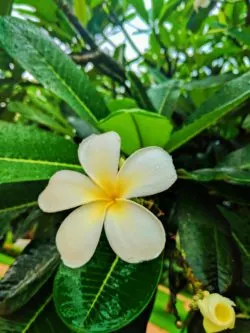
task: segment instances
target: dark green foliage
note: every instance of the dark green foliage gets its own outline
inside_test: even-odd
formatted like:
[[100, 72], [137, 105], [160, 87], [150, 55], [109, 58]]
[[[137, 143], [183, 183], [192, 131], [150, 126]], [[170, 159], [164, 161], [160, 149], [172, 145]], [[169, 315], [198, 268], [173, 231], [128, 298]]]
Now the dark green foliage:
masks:
[[[239, 315], [232, 333], [249, 333], [249, 324], [250, 266], [249, 222], [250, 206], [250, 152], [249, 140], [250, 126], [250, 49], [250, 5], [245, 1], [211, 1], [207, 7], [195, 9], [193, 0], [130, 0], [126, 1], [76, 0], [0, 0], [0, 276], [0, 333], [69, 333], [73, 332], [124, 333], [144, 333], [153, 305], [158, 281], [165, 282], [171, 291], [168, 317], [163, 313], [164, 323], [158, 323], [160, 328], [168, 329], [179, 316], [174, 306], [176, 294], [188, 285], [191, 294], [201, 282], [203, 288], [224, 294], [236, 302], [236, 311]], [[150, 146], [159, 146], [172, 155], [179, 179], [171, 189], [142, 201], [164, 224], [167, 239], [165, 253], [155, 260], [136, 265], [128, 264], [116, 257], [103, 237], [91, 262], [81, 268], [73, 270], [62, 265], [55, 244], [55, 236], [60, 224], [68, 213], [44, 214], [37, 205], [38, 196], [56, 171], [66, 169], [84, 172], [78, 161], [77, 148], [83, 137], [115, 130], [121, 137], [122, 156], [128, 156], [138, 149]], [[187, 333], [203, 333], [202, 316], [191, 313], [185, 323]], [[23, 251], [18, 245], [19, 239], [31, 241]]]

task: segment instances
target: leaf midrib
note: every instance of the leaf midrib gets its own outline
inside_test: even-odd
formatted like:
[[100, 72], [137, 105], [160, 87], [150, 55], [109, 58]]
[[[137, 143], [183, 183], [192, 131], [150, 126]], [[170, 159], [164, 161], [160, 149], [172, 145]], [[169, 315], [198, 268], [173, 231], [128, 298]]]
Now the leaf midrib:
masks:
[[36, 205], [37, 205], [37, 201], [30, 201], [32, 202], [28, 202], [24, 204], [13, 206], [1, 209], [0, 210], [0, 214], [12, 211], [21, 209], [26, 208], [32, 207]]
[[119, 260], [119, 258], [117, 255], [113, 262], [108, 272], [99, 289], [94, 299], [91, 304], [89, 309], [86, 315], [83, 320], [83, 322], [85, 322], [89, 316], [94, 307], [103, 291], [103, 290], [107, 284], [109, 279], [111, 276]]
[[53, 298], [53, 293], [52, 295], [51, 293], [45, 301], [31, 318], [25, 327], [21, 332], [22, 333], [26, 333], [37, 318], [50, 302], [51, 302]]
[[81, 166], [76, 164], [65, 163], [61, 162], [57, 162], [42, 160], [36, 160], [30, 159], [16, 158], [4, 157], [0, 157], [0, 161], [6, 161], [20, 163], [34, 164], [52, 166], [56, 166], [70, 168], [74, 168], [78, 170], [82, 170]]
[[[238, 99], [236, 98], [232, 101], [230, 101], [208, 113], [202, 114], [195, 120], [193, 122], [186, 125], [179, 130], [173, 133], [165, 148], [168, 152], [172, 152], [187, 142], [205, 129], [209, 127], [230, 112], [237, 106], [244, 102], [250, 94], [250, 92], [248, 91], [243, 92]], [[203, 123], [196, 129], [189, 134], [190, 128], [196, 127], [196, 123]], [[178, 138], [184, 132], [184, 138], [180, 137], [180, 139], [176, 141], [176, 137]], [[226, 108], [231, 105], [233, 107], [228, 110]], [[214, 119], [213, 115], [219, 115]], [[187, 135], [185, 136], [186, 131]]]
[[[89, 119], [94, 126], [97, 126], [97, 120], [93, 114], [86, 105], [79, 97], [75, 92], [60, 75], [56, 72], [54, 68], [47, 60], [41, 52], [32, 44], [32, 40], [29, 39], [27, 35], [23, 34], [23, 38], [27, 40], [28, 43], [32, 46], [33, 50], [37, 53], [52, 72], [58, 79], [63, 85], [72, 95], [83, 108], [89, 117]], [[15, 31], [15, 25], [10, 22], [12, 21], [8, 20], [8, 24], [12, 25], [13, 30]], [[77, 112], [81, 117], [83, 116]]]

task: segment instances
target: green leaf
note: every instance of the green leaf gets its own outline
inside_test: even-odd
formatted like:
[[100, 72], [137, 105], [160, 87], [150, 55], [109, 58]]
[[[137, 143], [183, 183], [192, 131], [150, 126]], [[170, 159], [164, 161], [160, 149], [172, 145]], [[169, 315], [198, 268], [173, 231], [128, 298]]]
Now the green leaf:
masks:
[[148, 13], [145, 7], [144, 0], [129, 0], [128, 2], [135, 8], [138, 15], [147, 23], [149, 23], [149, 20]]
[[100, 122], [99, 126], [102, 130], [107, 131], [113, 130], [117, 132], [120, 136], [122, 140], [122, 151], [128, 155], [140, 148], [150, 146], [157, 146], [164, 147], [169, 137], [172, 130], [172, 126], [168, 119], [155, 113], [153, 113], [138, 109], [130, 109], [128, 110], [122, 110], [114, 112], [109, 116]]
[[0, 315], [10, 314], [20, 308], [29, 301], [32, 297], [49, 278], [59, 263], [59, 255], [55, 246], [53, 243], [38, 241], [32, 241], [32, 242], [16, 260], [15, 262], [7, 272], [2, 280], [0, 280]]
[[77, 146], [70, 141], [55, 135], [38, 129], [34, 127], [8, 123], [0, 120], [0, 183], [21, 182], [33, 180], [44, 180], [50, 178], [52, 174], [61, 169], [67, 169], [80, 170], [77, 159]]
[[126, 325], [134, 319], [142, 312], [149, 302], [152, 297], [160, 277], [162, 265], [162, 256], [152, 261], [146, 262], [139, 264], [129, 264], [124, 262], [115, 255], [104, 238], [100, 242], [94, 256], [89, 263], [78, 269], [70, 269], [62, 264], [56, 276], [54, 287], [54, 298], [57, 311], [64, 322], [72, 329], [78, 332], [111, 332], [119, 329]]
[[176, 108], [177, 103], [180, 95], [180, 91], [179, 82], [175, 80], [170, 80], [168, 81], [163, 83], [155, 87], [153, 87], [148, 90], [148, 94], [155, 108], [158, 112], [159, 113], [165, 116], [169, 119], [171, 119], [171, 117]]
[[178, 228], [181, 246], [184, 252], [186, 261], [190, 266], [196, 278], [204, 284], [205, 288], [214, 291], [224, 292], [229, 288], [233, 281], [234, 273], [234, 256], [232, 248], [232, 238], [228, 224], [211, 200], [209, 196], [198, 188], [193, 186], [181, 191], [178, 198], [174, 219], [178, 224]]
[[74, 10], [76, 15], [81, 23], [85, 26], [87, 23], [89, 18], [89, 14], [88, 10], [87, 1], [85, 0], [74, 0]]
[[237, 77], [234, 74], [230, 73], [224, 73], [226, 74], [216, 75], [212, 75], [207, 77], [203, 79], [195, 80], [193, 80], [189, 82], [184, 85], [184, 88], [191, 91], [192, 90], [194, 89], [201, 90], [208, 88], [216, 88], [226, 83]]
[[216, 123], [217, 121], [230, 112], [234, 111], [235, 109], [241, 105], [249, 98], [250, 94], [250, 72], [249, 72], [227, 83], [216, 93], [205, 102], [193, 113], [189, 119], [190, 123], [186, 125], [181, 129], [173, 133], [171, 137], [166, 146], [166, 150], [173, 151], [181, 146], [197, 135], [205, 129]]
[[242, 277], [242, 281], [246, 286], [250, 287], [250, 242], [249, 238], [250, 226], [250, 220], [249, 216], [241, 216], [230, 210], [224, 207], [220, 206], [220, 211], [224, 216], [230, 223], [234, 240], [237, 245], [241, 255], [241, 260], [243, 264], [242, 269], [243, 276]]
[[201, 169], [193, 171], [187, 171], [183, 169], [179, 169], [178, 172], [178, 177], [182, 179], [198, 181], [199, 182], [200, 182], [223, 181], [228, 183], [242, 185], [249, 185], [250, 183], [250, 171], [240, 171], [236, 169], [232, 168], [221, 168], [217, 167], [219, 168], [208, 169], [210, 168]]
[[228, 30], [228, 34], [237, 40], [241, 43], [249, 47], [250, 47], [250, 28], [248, 27], [243, 27], [239, 28], [233, 27], [235, 28], [231, 28]]
[[249, 133], [250, 129], [250, 114], [248, 114], [244, 120], [243, 125], [242, 123], [242, 128], [248, 131]]
[[19, 114], [25, 118], [26, 119], [31, 120], [45, 126], [50, 129], [54, 130], [56, 132], [72, 136], [72, 129], [68, 126], [66, 126], [62, 124], [56, 119], [52, 116], [45, 113], [41, 110], [34, 106], [30, 106], [26, 104], [19, 102], [10, 102], [8, 105], [8, 111], [11, 112]]
[[153, 15], [153, 19], [156, 20], [158, 17], [162, 9], [164, 2], [163, 0], [157, 0], [159, 1], [151, 0], [151, 3]]
[[0, 214], [7, 212], [14, 211], [25, 208], [31, 207], [36, 205], [38, 196], [43, 189], [45, 185], [44, 180], [39, 182], [34, 182], [16, 183], [0, 184], [0, 195], [1, 199], [0, 204]]
[[112, 112], [124, 109], [134, 109], [138, 106], [137, 105], [134, 99], [128, 98], [124, 98], [120, 99], [110, 99], [107, 101], [107, 105], [110, 111]]
[[159, 19], [159, 24], [161, 24], [165, 22], [171, 14], [175, 12], [176, 9], [182, 1], [183, 0], [169, 0], [167, 3], [166, 2], [162, 8]]
[[5, 1], [1, 1], [0, 6], [0, 15], [10, 15], [12, 7], [13, 0], [3, 0]]
[[30, 302], [21, 309], [14, 313], [5, 317], [0, 317], [0, 323], [1, 333], [53, 333], [57, 332], [64, 333], [68, 333], [73, 332], [65, 326], [56, 313], [53, 302], [53, 297], [51, 289], [51, 278], [32, 299]]
[[108, 114], [107, 109], [102, 99], [91, 84], [88, 78], [63, 52], [44, 32], [32, 24], [13, 17], [0, 17], [0, 45], [5, 50], [26, 70], [32, 74], [38, 81], [55, 94], [66, 102], [79, 115], [93, 125], [96, 125], [96, 118], [102, 118]]
[[0, 184], [0, 198], [1, 196], [0, 205], [0, 218], [1, 222], [0, 227], [0, 237], [3, 237], [10, 228], [10, 223], [14, 220], [19, 219], [29, 208], [37, 205], [37, 200], [38, 196], [41, 192], [45, 186], [45, 182], [36, 182], [14, 183]]
[[209, 168], [192, 171], [190, 172], [183, 169], [178, 170], [179, 178], [193, 180], [202, 182], [219, 181], [223, 181], [234, 184], [243, 185], [250, 185], [250, 145], [246, 145], [246, 146], [233, 152], [229, 154], [214, 168]]
[[210, 11], [213, 9], [216, 4], [216, 2], [211, 2], [209, 6], [206, 8], [199, 8], [198, 12], [193, 11], [193, 12], [187, 24], [187, 29], [191, 30], [193, 32], [198, 32], [198, 31], [201, 27], [209, 15]]

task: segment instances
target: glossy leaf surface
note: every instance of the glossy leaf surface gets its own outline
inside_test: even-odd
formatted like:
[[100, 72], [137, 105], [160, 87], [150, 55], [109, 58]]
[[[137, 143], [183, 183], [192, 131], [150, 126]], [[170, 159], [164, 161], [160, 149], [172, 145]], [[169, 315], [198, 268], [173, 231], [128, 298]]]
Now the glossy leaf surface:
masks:
[[233, 250], [231, 246], [232, 241], [232, 237], [228, 223], [218, 210], [206, 193], [196, 187], [192, 187], [192, 191], [189, 189], [183, 190], [179, 195], [174, 219], [179, 225], [180, 242], [185, 254], [185, 259], [190, 266], [196, 278], [200, 280], [204, 285], [206, 289], [223, 293], [229, 288], [233, 281], [234, 271], [234, 257]]
[[88, 77], [74, 64], [50, 38], [34, 25], [13, 17], [0, 18], [0, 45], [9, 55], [19, 62], [22, 67], [29, 72], [41, 83], [47, 88], [71, 106], [71, 108], [83, 118], [92, 124], [96, 124], [95, 116], [101, 118], [107, 115], [107, 109], [102, 99], [98, 94], [95, 89], [89, 81]]
[[0, 122], [0, 182], [5, 183], [23, 182], [33, 180], [38, 180], [47, 179], [58, 170], [67, 169], [81, 170], [77, 160], [77, 146], [70, 141], [56, 135], [38, 129], [34, 127], [17, 124], [17, 125], [1, 121]]
[[113, 113], [108, 117], [101, 121], [99, 125], [104, 131], [108, 131], [112, 130], [117, 132], [120, 136], [122, 141], [122, 149], [126, 154], [130, 154], [136, 150], [143, 147], [152, 146], [157, 146], [164, 147], [169, 137], [172, 130], [172, 125], [168, 119], [155, 113], [153, 113], [138, 109], [130, 109], [128, 110], [121, 110]]
[[62, 264], [56, 276], [54, 288], [54, 298], [57, 310], [60, 316], [67, 325], [72, 329], [78, 332], [112, 332], [126, 325], [138, 316], [147, 305], [152, 297], [160, 277], [162, 264], [162, 258], [161, 256], [155, 260], [138, 264], [128, 264], [119, 259], [113, 252], [105, 239], [102, 239], [98, 246], [94, 256], [89, 263], [78, 269], [70, 269]]

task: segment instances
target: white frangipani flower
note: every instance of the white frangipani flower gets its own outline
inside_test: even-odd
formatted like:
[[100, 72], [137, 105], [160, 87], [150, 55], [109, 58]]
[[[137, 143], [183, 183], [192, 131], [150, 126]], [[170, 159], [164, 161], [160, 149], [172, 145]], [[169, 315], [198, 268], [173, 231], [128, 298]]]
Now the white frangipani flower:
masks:
[[46, 188], [40, 195], [38, 201], [40, 208], [46, 212], [55, 212], [81, 206], [68, 215], [59, 228], [56, 238], [56, 244], [65, 265], [74, 268], [80, 267], [89, 261], [95, 252], [104, 225], [107, 238], [113, 251], [123, 260], [130, 263], [136, 263], [156, 258], [162, 251], [165, 245], [165, 232], [160, 220], [148, 210], [142, 206], [128, 199], [156, 194], [169, 188], [177, 179], [176, 171], [170, 155], [161, 148], [157, 147], [151, 147], [140, 149], [129, 157], [118, 171], [118, 167], [120, 155], [120, 136], [113, 131], [98, 135], [92, 135], [83, 141], [79, 146], [78, 152], [79, 160], [88, 177], [78, 172], [67, 170], [58, 171], [51, 178]]
[[195, 11], [199, 11], [197, 10], [201, 7], [202, 8], [207, 8], [211, 2], [211, 0], [194, 0], [194, 7]]

